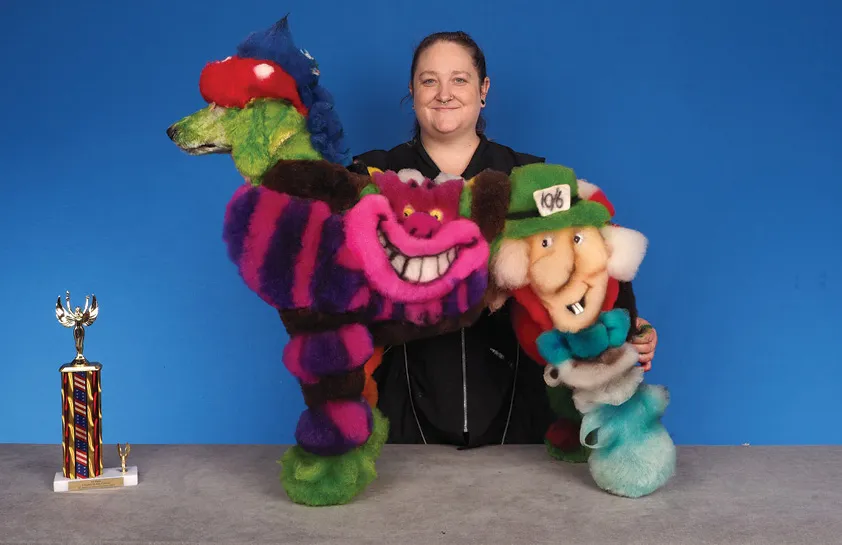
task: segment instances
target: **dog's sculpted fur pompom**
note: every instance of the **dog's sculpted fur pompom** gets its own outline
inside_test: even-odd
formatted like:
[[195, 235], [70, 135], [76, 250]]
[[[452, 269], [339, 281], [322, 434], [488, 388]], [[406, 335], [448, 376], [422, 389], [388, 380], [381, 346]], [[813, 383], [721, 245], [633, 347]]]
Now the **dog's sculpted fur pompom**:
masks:
[[652, 493], [664, 485], [674, 474], [676, 467], [676, 451], [674, 443], [660, 420], [668, 403], [668, 394], [665, 388], [657, 386], [641, 385], [629, 400], [618, 406], [605, 404], [585, 414], [580, 429], [580, 441], [591, 450], [588, 462], [591, 475], [600, 488], [615, 495], [633, 498], [641, 497]]

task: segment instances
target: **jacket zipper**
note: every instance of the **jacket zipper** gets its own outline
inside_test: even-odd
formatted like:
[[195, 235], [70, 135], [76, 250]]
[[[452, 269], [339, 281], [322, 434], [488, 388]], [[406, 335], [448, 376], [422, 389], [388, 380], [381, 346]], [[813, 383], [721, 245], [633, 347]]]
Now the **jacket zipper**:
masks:
[[465, 339], [464, 327], [461, 331], [462, 349], [462, 367], [463, 389], [463, 431], [467, 436], [468, 430], [468, 420], [467, 391], [466, 368]]

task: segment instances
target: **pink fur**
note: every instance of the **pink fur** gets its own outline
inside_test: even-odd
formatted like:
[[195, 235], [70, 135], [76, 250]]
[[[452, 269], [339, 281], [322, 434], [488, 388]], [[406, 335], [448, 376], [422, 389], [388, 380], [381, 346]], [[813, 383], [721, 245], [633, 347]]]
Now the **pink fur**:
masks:
[[301, 364], [301, 352], [303, 341], [303, 337], [299, 336], [293, 336], [285, 346], [283, 352], [283, 363], [290, 373], [304, 383], [310, 384], [314, 384], [318, 382], [319, 378], [305, 370]]
[[469, 308], [467, 288], [467, 283], [463, 283], [458, 286], [457, 300], [458, 306], [460, 312], [466, 312]]
[[432, 302], [418, 303], [411, 303], [406, 305], [405, 310], [405, 316], [408, 321], [417, 324], [425, 324], [438, 322], [441, 318], [443, 313], [443, 306], [441, 300], [430, 301]]
[[368, 422], [368, 416], [364, 402], [344, 400], [338, 401], [328, 401], [324, 406], [324, 411], [330, 420], [334, 423], [341, 434], [347, 439], [357, 444], [362, 444], [367, 440], [370, 433]]
[[390, 171], [374, 174], [374, 181], [380, 192], [389, 202], [399, 221], [411, 221], [416, 214], [404, 219], [403, 212], [406, 205], [411, 205], [416, 212], [423, 216], [430, 217], [428, 213], [437, 208], [442, 213], [441, 224], [446, 224], [459, 218], [459, 204], [464, 182], [461, 178], [443, 180], [437, 183], [429, 179], [425, 180], [419, 172], [409, 170], [396, 174]]
[[240, 262], [241, 274], [247, 286], [258, 294], [262, 293], [261, 286], [260, 271], [275, 231], [275, 224], [290, 200], [290, 196], [260, 188], [260, 196], [250, 220], [249, 228], [243, 246], [243, 252]]
[[342, 267], [351, 270], [363, 270], [359, 260], [355, 254], [348, 248], [347, 244], [343, 244], [339, 249], [336, 255], [336, 263]]
[[293, 304], [299, 308], [306, 308], [313, 302], [310, 293], [311, 282], [307, 279], [312, 277], [314, 271], [323, 223], [331, 214], [328, 204], [322, 201], [317, 201], [312, 204], [311, 211], [302, 239], [302, 249], [295, 267], [295, 280], [293, 284]]
[[349, 355], [349, 366], [348, 371], [352, 371], [361, 366], [369, 359], [373, 352], [372, 339], [368, 331], [363, 325], [356, 324], [340, 327], [339, 335]]
[[349, 305], [349, 310], [352, 311], [359, 309], [365, 306], [369, 303], [370, 299], [371, 293], [368, 287], [362, 286], [353, 297]]
[[[397, 302], [415, 302], [428, 301], [442, 297], [451, 291], [453, 285], [466, 279], [471, 273], [484, 267], [489, 255], [489, 249], [476, 224], [468, 220], [457, 220], [444, 224], [431, 239], [423, 239], [410, 236], [397, 221], [388, 201], [382, 195], [368, 195], [346, 214], [345, 231], [347, 245], [356, 256], [374, 289]], [[377, 236], [378, 223], [388, 239], [400, 252], [409, 257], [433, 256], [459, 246], [459, 254], [445, 275], [431, 282], [421, 284], [402, 281], [391, 266]], [[475, 244], [469, 248], [463, 246], [471, 243]]]

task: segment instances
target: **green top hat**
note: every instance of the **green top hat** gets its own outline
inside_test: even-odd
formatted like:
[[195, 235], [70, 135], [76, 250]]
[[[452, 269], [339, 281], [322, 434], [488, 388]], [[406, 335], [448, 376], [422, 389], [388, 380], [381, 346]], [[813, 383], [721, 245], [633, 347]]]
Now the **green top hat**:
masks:
[[505, 238], [524, 238], [538, 233], [557, 230], [573, 226], [589, 226], [602, 227], [610, 221], [610, 214], [606, 207], [599, 203], [582, 199], [578, 196], [578, 185], [574, 170], [564, 166], [544, 163], [536, 163], [514, 168], [510, 175], [512, 190], [504, 234]]

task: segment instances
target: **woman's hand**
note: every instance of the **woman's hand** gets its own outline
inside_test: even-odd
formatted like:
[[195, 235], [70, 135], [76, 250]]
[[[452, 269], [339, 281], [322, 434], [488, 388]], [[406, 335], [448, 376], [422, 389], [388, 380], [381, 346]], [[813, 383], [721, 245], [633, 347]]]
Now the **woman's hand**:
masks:
[[638, 330], [643, 330], [631, 341], [640, 354], [639, 360], [645, 372], [651, 369], [651, 363], [654, 357], [655, 350], [657, 343], [657, 332], [648, 321], [638, 316], [636, 325]]

